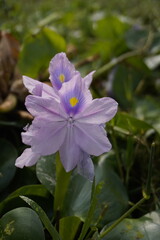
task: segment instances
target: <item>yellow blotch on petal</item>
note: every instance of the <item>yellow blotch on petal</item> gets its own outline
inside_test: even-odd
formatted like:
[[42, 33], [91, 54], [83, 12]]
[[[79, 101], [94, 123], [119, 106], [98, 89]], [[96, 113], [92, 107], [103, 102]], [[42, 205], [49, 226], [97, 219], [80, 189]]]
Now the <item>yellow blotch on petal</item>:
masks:
[[63, 83], [65, 80], [65, 75], [64, 74], [60, 74], [59, 77], [60, 82]]
[[79, 101], [76, 97], [72, 97], [71, 99], [70, 97], [69, 103], [70, 101], [70, 105], [73, 107], [76, 106]]

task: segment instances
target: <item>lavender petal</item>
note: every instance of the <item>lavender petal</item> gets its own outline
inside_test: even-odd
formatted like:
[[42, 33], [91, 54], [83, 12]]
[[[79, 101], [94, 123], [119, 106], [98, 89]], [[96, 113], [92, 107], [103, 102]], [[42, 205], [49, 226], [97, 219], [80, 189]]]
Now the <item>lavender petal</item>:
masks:
[[25, 166], [31, 166], [35, 164], [38, 160], [40, 158], [40, 154], [33, 152], [31, 148], [28, 148], [24, 150], [24, 151], [21, 155], [21, 156], [16, 159], [16, 161], [15, 166], [21, 168], [23, 168]]
[[105, 152], [107, 152], [111, 149], [111, 145], [107, 137], [104, 133], [104, 131], [102, 128], [102, 126], [90, 124], [79, 123], [75, 123], [75, 136], [76, 142], [82, 150], [90, 155], [93, 155], [98, 156]]

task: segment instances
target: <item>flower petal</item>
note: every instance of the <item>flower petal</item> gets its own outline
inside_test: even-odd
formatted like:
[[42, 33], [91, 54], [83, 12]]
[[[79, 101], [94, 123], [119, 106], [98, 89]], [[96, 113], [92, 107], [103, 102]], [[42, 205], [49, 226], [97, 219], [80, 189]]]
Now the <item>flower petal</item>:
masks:
[[58, 90], [62, 87], [63, 83], [64, 82], [68, 82], [77, 72], [74, 67], [68, 59], [65, 53], [58, 53], [60, 54], [56, 54], [52, 60], [51, 60], [49, 68], [50, 75], [50, 79], [53, 86], [54, 87]]
[[76, 115], [75, 119], [79, 121], [79, 122], [95, 124], [101, 124], [107, 122], [112, 119], [115, 115], [117, 111], [118, 104], [117, 103], [114, 99], [107, 97], [99, 99], [97, 99], [93, 100], [91, 104], [86, 107], [82, 112]]
[[64, 120], [67, 116], [61, 106], [56, 100], [52, 98], [48, 99], [45, 99], [41, 97], [29, 95], [28, 97], [27, 95], [26, 101], [25, 103], [26, 107], [30, 113], [34, 116], [40, 116], [38, 115], [45, 117], [46, 119], [49, 118], [53, 120], [54, 121], [60, 121]]
[[93, 155], [98, 156], [105, 152], [107, 152], [111, 149], [111, 145], [106, 135], [105, 133], [104, 135], [104, 129], [102, 129], [102, 126], [92, 124], [80, 123], [76, 122], [75, 125], [75, 138], [76, 142], [82, 150], [90, 155]]
[[74, 134], [74, 129], [73, 125], [68, 125], [67, 129], [67, 133], [64, 141], [60, 149], [60, 155], [61, 161], [64, 167], [67, 172], [71, 171], [74, 167], [75, 168], [80, 159], [81, 155], [81, 153], [80, 149], [76, 143], [75, 141]]
[[58, 151], [64, 140], [66, 133], [66, 126], [67, 122], [63, 121], [64, 122], [54, 122], [51, 120], [49, 120], [38, 117], [33, 120], [33, 121], [31, 126], [26, 133], [23, 133], [23, 142], [27, 143], [27, 144], [32, 146], [32, 150], [37, 153], [39, 153], [42, 155], [49, 155], [54, 153]]
[[94, 175], [94, 165], [90, 157], [87, 153], [83, 152], [81, 153], [82, 157], [81, 161], [78, 162], [77, 167], [77, 172], [84, 177], [90, 180], [91, 181], [93, 181]]
[[[81, 78], [80, 74], [78, 74], [72, 78], [69, 82], [64, 83], [60, 90], [59, 89], [59, 94], [61, 102], [67, 114], [75, 115], [76, 114], [82, 111], [82, 109], [92, 102], [92, 97], [90, 92], [84, 85]], [[72, 107], [72, 105], [70, 102], [71, 99], [75, 100], [76, 105], [75, 103]]]
[[38, 160], [40, 158], [40, 154], [36, 153], [33, 152], [31, 148], [26, 148], [28, 149], [25, 149], [23, 153], [22, 152], [21, 156], [16, 159], [15, 167], [16, 165], [16, 167], [23, 168], [25, 166], [31, 166], [35, 164]]
[[93, 71], [90, 73], [81, 80], [84, 82], [86, 88], [88, 89], [90, 87], [93, 77], [93, 73], [94, 75], [95, 71]]
[[58, 96], [56, 92], [55, 92], [53, 88], [46, 84], [39, 81], [38, 81], [26, 76], [23, 76], [23, 82], [25, 86], [29, 91], [32, 94], [38, 96], [47, 97], [51, 97], [58, 98]]

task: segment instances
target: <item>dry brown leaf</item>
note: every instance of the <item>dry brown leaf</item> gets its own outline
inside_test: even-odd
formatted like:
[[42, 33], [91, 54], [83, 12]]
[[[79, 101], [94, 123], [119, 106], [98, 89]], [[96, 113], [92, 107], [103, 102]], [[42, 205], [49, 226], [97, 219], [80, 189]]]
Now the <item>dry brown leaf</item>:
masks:
[[0, 102], [2, 102], [4, 98], [8, 95], [10, 87], [14, 79], [14, 72], [16, 64], [18, 59], [19, 51], [19, 42], [9, 33], [4, 32], [0, 32]]

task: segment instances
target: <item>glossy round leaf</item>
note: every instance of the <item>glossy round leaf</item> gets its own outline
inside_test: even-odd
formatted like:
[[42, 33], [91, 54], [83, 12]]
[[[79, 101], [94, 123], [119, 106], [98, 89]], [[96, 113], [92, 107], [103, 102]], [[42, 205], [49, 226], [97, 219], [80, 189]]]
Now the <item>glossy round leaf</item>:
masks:
[[103, 238], [102, 240], [122, 240], [120, 239], [127, 240], [138, 240], [136, 239], [143, 240], [158, 240], [160, 236], [160, 214], [157, 212], [153, 212], [150, 214], [148, 214], [138, 219], [125, 219], [114, 229]]
[[21, 207], [22, 208], [17, 208], [7, 213], [2, 217], [0, 221], [1, 229], [2, 234], [1, 239], [6, 240], [33, 240], [37, 239], [40, 240], [44, 240], [45, 238], [42, 224], [38, 216], [33, 210], [29, 208]]
[[48, 155], [50, 156], [41, 157], [39, 161], [37, 162], [36, 169], [36, 173], [39, 180], [50, 192], [52, 194], [54, 193], [56, 182], [56, 166], [55, 155]]
[[51, 29], [46, 27], [37, 33], [38, 34], [28, 36], [25, 40], [20, 55], [19, 63], [19, 67], [22, 73], [31, 77], [37, 77], [39, 73], [47, 69], [50, 61], [53, 56], [57, 53], [60, 52], [65, 51], [66, 46], [65, 41], [62, 36], [61, 36], [57, 33]]
[[116, 157], [114, 153], [110, 152], [102, 156], [99, 161], [96, 170], [96, 178], [97, 182], [103, 182], [103, 186], [101, 191], [98, 197], [98, 204], [95, 213], [95, 219], [97, 219], [103, 211], [104, 216], [100, 222], [101, 224], [105, 224], [106, 222], [110, 222], [116, 219], [122, 215], [127, 209], [128, 205], [128, 196], [125, 188], [120, 178], [113, 168], [113, 163]]
[[16, 169], [15, 165], [15, 161], [17, 157], [17, 152], [14, 146], [9, 142], [4, 139], [0, 139], [0, 147], [1, 151], [0, 152], [0, 191], [7, 187], [13, 178], [15, 174]]
[[67, 194], [66, 195], [64, 202], [64, 209], [63, 209], [65, 217], [66, 216], [75, 216], [79, 217], [84, 220], [86, 219], [87, 213], [89, 209], [91, 195], [92, 183], [88, 180], [77, 174], [72, 177], [72, 178], [69, 185]]
[[[119, 177], [114, 170], [110, 161], [109, 162], [110, 155], [105, 155], [101, 159], [96, 167], [95, 171], [96, 183], [103, 182], [102, 188], [100, 192], [97, 197], [98, 199], [98, 203], [95, 209], [95, 213], [92, 221], [97, 221], [98, 217], [106, 210], [106, 214], [103, 216], [103, 220], [101, 220], [101, 223], [109, 222], [121, 216], [125, 211], [128, 205], [128, 197], [125, 189]], [[74, 215], [79, 217], [85, 221], [89, 209], [91, 197], [92, 184], [90, 182], [79, 175], [75, 175], [71, 180], [68, 192], [66, 196], [64, 206], [65, 204], [64, 213], [66, 215]]]

